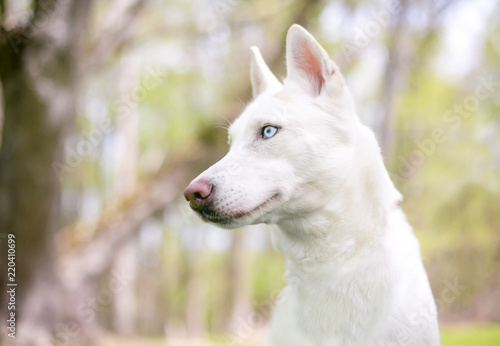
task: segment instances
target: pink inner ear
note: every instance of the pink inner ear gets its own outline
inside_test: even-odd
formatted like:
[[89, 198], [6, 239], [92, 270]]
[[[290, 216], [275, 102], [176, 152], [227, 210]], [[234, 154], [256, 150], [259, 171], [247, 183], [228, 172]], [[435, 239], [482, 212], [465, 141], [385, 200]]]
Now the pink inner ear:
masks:
[[315, 94], [319, 95], [324, 84], [325, 80], [322, 75], [321, 64], [316, 54], [311, 46], [307, 40], [301, 40], [295, 46], [294, 55], [296, 63], [296, 67], [304, 71], [307, 77], [310, 81], [313, 87]]

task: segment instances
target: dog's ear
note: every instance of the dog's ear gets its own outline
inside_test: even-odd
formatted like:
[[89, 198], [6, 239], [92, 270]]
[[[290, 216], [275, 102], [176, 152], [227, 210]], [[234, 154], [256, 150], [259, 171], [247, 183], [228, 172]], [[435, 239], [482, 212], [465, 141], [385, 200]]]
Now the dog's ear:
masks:
[[320, 95], [324, 91], [331, 95], [341, 90], [344, 84], [344, 79], [337, 65], [331, 60], [326, 52], [310, 33], [300, 26], [294, 23], [288, 31], [286, 43], [287, 79], [291, 80], [316, 96]]
[[254, 46], [251, 49], [251, 60], [250, 73], [252, 89], [254, 98], [264, 92], [269, 91], [275, 91], [279, 90], [282, 86], [278, 80], [270, 70], [264, 60], [258, 48]]

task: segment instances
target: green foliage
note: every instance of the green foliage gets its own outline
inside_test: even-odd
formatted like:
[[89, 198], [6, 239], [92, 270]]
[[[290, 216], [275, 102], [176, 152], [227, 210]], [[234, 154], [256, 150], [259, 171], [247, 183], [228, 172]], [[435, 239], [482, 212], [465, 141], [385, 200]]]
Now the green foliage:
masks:
[[[465, 107], [466, 100], [474, 98], [476, 88], [487, 73], [474, 73], [466, 83], [455, 83], [448, 77], [441, 75], [430, 67], [424, 66], [410, 73], [408, 90], [403, 93], [398, 105], [397, 134], [394, 160], [391, 168], [398, 187], [405, 197], [403, 206], [421, 244], [427, 270], [435, 293], [439, 294], [448, 280], [457, 280], [464, 288], [451, 304], [447, 304], [442, 312], [452, 311], [462, 305], [469, 303], [483, 288], [488, 286], [495, 269], [499, 264], [497, 255], [500, 244], [500, 198], [498, 182], [500, 171], [497, 165], [492, 164], [492, 142], [476, 140], [491, 124], [495, 107], [491, 101], [496, 96], [490, 95], [484, 100], [479, 100], [477, 107]], [[435, 140], [434, 133], [437, 129], [441, 134], [440, 141]], [[407, 166], [411, 167], [409, 175]]]
[[191, 72], [184, 73], [173, 71], [165, 74], [160, 85], [148, 93], [142, 104], [143, 108], [139, 124], [140, 142], [140, 147], [144, 148], [148, 146], [178, 147], [195, 138], [211, 115], [207, 113], [206, 102], [200, 94], [205, 94], [209, 86], [203, 83], [203, 79], [199, 74]]
[[[498, 346], [500, 343], [500, 325], [485, 325], [483, 326], [453, 327], [454, 328], [442, 328], [441, 333], [441, 346]], [[99, 345], [106, 346], [118, 345], [122, 346], [135, 345], [153, 346], [165, 345], [165, 344], [174, 346], [179, 344], [174, 342], [169, 342], [163, 339], [150, 339], [142, 338], [144, 339], [123, 340], [121, 339], [111, 340], [105, 343]], [[203, 346], [223, 346], [227, 344], [227, 342], [218, 338], [210, 338], [212, 339], [201, 341], [195, 345]], [[256, 346], [261, 344], [258, 342], [250, 342], [246, 343], [242, 343], [241, 346]]]
[[[248, 65], [250, 45], [257, 44], [279, 78], [286, 76], [283, 47], [286, 30], [293, 21], [299, 21], [312, 32], [335, 59], [342, 56], [342, 49], [356, 37], [364, 27], [356, 18], [365, 15], [367, 20], [386, 6], [383, 2], [364, 0], [334, 4], [344, 11], [338, 36], [321, 26], [330, 19], [320, 17], [328, 2], [314, 2], [278, 1], [221, 1], [223, 11], [210, 18], [210, 8], [204, 8], [202, 3], [179, 0], [150, 5], [135, 29], [140, 35], [129, 40], [134, 44], [111, 56], [107, 66], [86, 77], [87, 89], [76, 123], [82, 134], [91, 131], [97, 126], [89, 104], [97, 100], [112, 121], [112, 130], [97, 146], [98, 156], [87, 158], [63, 184], [64, 194], [101, 193], [102, 205], [117, 198], [122, 166], [102, 161], [104, 142], [121, 131], [119, 100], [130, 100], [139, 86], [141, 98], [131, 103], [134, 131], [128, 140], [134, 144], [138, 185], [147, 180], [163, 160], [167, 160], [184, 148], [199, 145], [225, 149], [227, 119], [235, 118], [249, 97]], [[482, 77], [498, 71], [500, 60], [500, 36], [497, 15], [492, 15], [482, 37], [476, 65], [462, 75], [451, 77], [442, 73], [434, 63], [446, 44], [439, 16], [431, 18], [431, 9], [421, 4], [409, 2], [411, 23], [406, 26], [407, 38], [400, 43], [402, 66], [400, 89], [394, 94], [395, 104], [394, 154], [387, 167], [404, 197], [403, 207], [420, 241], [427, 270], [437, 299], [448, 281], [456, 280], [465, 287], [455, 299], [444, 307], [443, 314], [480, 301], [481, 293], [492, 284], [492, 275], [499, 268], [500, 230], [500, 158], [499, 154], [500, 106], [497, 94], [482, 100], [474, 110], [461, 114], [457, 110], [474, 91]], [[204, 284], [197, 292], [204, 298], [199, 313], [206, 324], [207, 333], [216, 336], [209, 344], [223, 344], [219, 337], [231, 312], [228, 302], [228, 253], [215, 251], [206, 244], [194, 251], [182, 241], [182, 234], [192, 226], [182, 218], [183, 225], [165, 224], [160, 253], [162, 272], [158, 276], [159, 304], [167, 317], [162, 323], [170, 326], [173, 320], [184, 328], [187, 321], [188, 286], [193, 277]], [[250, 276], [247, 303], [267, 317], [285, 283], [283, 256], [266, 249], [254, 252], [245, 249], [243, 255], [250, 259], [243, 268]], [[340, 65], [346, 78], [364, 71], [362, 59], [380, 55], [372, 61], [377, 78], [370, 77], [366, 93], [373, 109], [382, 109], [387, 90], [383, 88], [384, 69], [391, 71], [390, 50], [397, 17], [380, 26], [381, 33], [370, 38], [352, 58]], [[154, 88], [143, 87], [151, 66], [130, 66], [117, 60], [130, 55], [147, 61], [150, 46], [159, 51], [168, 46], [168, 56], [177, 54], [183, 58], [167, 63]], [[443, 345], [488, 345], [498, 341], [498, 327], [443, 331]], [[106, 18], [107, 2], [97, 4], [93, 18], [97, 22]], [[115, 144], [109, 157], [118, 161], [132, 154], [118, 151]], [[79, 217], [82, 202], [75, 199], [69, 218]], [[123, 87], [119, 82], [122, 75], [131, 72], [130, 85]], [[405, 161], [411, 163], [411, 172], [404, 172]], [[441, 141], [435, 141], [435, 130], [441, 131]], [[188, 174], [194, 178], [200, 171], [194, 169]]]
[[280, 291], [285, 284], [284, 269], [284, 257], [274, 251], [269, 251], [267, 252], [252, 254], [252, 266], [253, 280], [252, 284], [253, 300], [257, 309], [269, 309], [270, 304], [274, 305]]
[[495, 346], [500, 345], [500, 325], [487, 325], [485, 326], [477, 326], [445, 328], [441, 331], [441, 346]]

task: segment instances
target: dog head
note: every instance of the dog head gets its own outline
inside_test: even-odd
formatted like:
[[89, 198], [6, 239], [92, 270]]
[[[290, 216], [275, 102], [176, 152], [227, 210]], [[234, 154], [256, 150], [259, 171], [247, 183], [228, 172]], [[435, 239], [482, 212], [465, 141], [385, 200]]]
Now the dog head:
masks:
[[[257, 48], [252, 47], [251, 78], [254, 99], [229, 128], [230, 149], [227, 155], [196, 178], [185, 190], [185, 196], [191, 207], [205, 220], [226, 228], [233, 228], [248, 224], [267, 223], [278, 223], [283, 220], [303, 218], [335, 200], [337, 193], [351, 173], [361, 126], [355, 112], [353, 102], [338, 66], [329, 58], [326, 52], [307, 31], [295, 24], [288, 31], [286, 48], [287, 78], [282, 85], [270, 71]], [[378, 145], [374, 142], [375, 152], [378, 153]]]

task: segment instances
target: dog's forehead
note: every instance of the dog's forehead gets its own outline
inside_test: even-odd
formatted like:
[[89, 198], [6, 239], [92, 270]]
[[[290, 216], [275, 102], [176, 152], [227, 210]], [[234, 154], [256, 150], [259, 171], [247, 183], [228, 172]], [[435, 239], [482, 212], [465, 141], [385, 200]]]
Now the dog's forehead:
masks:
[[261, 95], [251, 102], [234, 122], [230, 127], [228, 133], [231, 138], [235, 138], [247, 131], [251, 130], [257, 126], [262, 126], [268, 124], [277, 124], [277, 122], [282, 121], [286, 116], [286, 112], [287, 102], [282, 98], [275, 95]]

